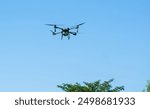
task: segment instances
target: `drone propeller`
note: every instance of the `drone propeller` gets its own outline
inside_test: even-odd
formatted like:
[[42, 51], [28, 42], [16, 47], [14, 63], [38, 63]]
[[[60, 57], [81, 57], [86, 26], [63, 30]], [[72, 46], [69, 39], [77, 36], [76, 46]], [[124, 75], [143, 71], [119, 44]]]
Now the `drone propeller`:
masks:
[[57, 29], [57, 26], [64, 26], [61, 24], [57, 24], [59, 25], [53, 24], [44, 24], [48, 26], [53, 26], [55, 28], [56, 27]]
[[81, 25], [85, 24], [85, 22], [80, 24], [76, 25], [78, 26], [82, 26]]
[[78, 32], [79, 26], [83, 25], [84, 24], [86, 23], [82, 23], [80, 24], [79, 24], [70, 28], [70, 30], [73, 29], [77, 29], [77, 34]]
[[57, 25], [53, 24], [47, 24], [45, 25], [52, 26], [54, 27], [54, 32], [56, 32]]
[[78, 34], [79, 25], [80, 26], [82, 25], [86, 23], [82, 23], [80, 25], [79, 23], [76, 27], [77, 31]]
[[57, 26], [54, 24], [46, 24], [44, 25], [53, 26]]
[[82, 25], [86, 23], [82, 23], [80, 25], [79, 23], [76, 27], [76, 28], [80, 28], [78, 27]]

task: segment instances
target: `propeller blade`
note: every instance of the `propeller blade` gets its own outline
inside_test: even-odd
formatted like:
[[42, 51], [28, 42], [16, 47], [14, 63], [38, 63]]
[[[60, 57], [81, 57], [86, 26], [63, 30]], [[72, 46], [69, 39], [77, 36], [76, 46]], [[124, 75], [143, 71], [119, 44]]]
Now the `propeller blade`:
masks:
[[83, 23], [76, 25], [79, 26], [85, 24], [85, 22]]
[[54, 24], [46, 24], [44, 25], [51, 26], [57, 26]]
[[77, 33], [78, 32], [79, 26], [80, 26], [84, 24], [86, 23], [82, 23], [77, 25], [73, 28], [71, 29], [77, 29]]
[[63, 24], [46, 24], [44, 25], [53, 26], [63, 26]]

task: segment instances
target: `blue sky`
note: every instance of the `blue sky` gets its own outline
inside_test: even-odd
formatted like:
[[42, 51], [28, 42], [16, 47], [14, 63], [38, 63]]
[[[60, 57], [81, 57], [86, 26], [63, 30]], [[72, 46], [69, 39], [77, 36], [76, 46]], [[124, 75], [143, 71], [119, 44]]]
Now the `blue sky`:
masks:
[[[105, 81], [114, 78], [113, 86], [125, 85], [125, 91], [142, 91], [145, 87], [146, 81], [150, 79], [150, 4], [150, 0], [26, 0], [22, 1], [18, 0], [1, 0], [0, 13], [1, 13], [0, 22], [0, 91], [62, 91], [55, 86], [62, 83], [73, 83], [78, 82], [82, 83], [84, 81], [91, 82], [99, 80]], [[60, 35], [52, 36], [50, 32], [50, 27], [44, 25], [50, 23], [62, 24], [65, 26], [71, 26], [83, 22], [87, 23], [80, 28], [80, 33], [76, 36], [72, 36], [68, 42], [67, 37], [60, 41]]]

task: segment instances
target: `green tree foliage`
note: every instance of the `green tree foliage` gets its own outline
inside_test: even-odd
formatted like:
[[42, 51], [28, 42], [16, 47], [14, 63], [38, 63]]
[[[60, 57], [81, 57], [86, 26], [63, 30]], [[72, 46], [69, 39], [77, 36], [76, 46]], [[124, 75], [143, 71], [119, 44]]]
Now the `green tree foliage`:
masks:
[[146, 91], [146, 92], [150, 92], [150, 79], [148, 82], [147, 80]]
[[102, 84], [100, 80], [93, 82], [89, 83], [87, 82], [83, 82], [84, 85], [78, 84], [80, 83], [71, 84], [67, 84], [63, 83], [62, 85], [57, 85], [57, 87], [62, 89], [63, 90], [67, 92], [119, 92], [124, 90], [124, 86], [118, 86], [114, 88], [112, 88], [111, 81], [112, 83], [114, 79], [111, 79], [107, 81], [104, 81]]

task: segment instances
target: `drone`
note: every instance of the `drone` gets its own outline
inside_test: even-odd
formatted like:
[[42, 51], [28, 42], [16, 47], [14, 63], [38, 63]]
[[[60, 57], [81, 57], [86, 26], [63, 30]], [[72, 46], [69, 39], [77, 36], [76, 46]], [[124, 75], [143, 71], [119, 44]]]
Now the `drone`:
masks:
[[68, 37], [68, 41], [70, 39], [70, 35], [72, 35], [76, 36], [77, 35], [79, 31], [79, 27], [84, 24], [86, 23], [82, 23], [80, 24], [79, 24], [69, 28], [70, 27], [64, 28], [63, 28], [55, 24], [46, 24], [47, 26], [51, 26], [55, 29], [52, 31], [53, 30], [49, 30], [53, 33], [51, 34], [54, 35], [61, 34], [61, 40], [62, 40], [64, 36]]

